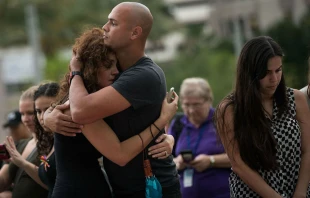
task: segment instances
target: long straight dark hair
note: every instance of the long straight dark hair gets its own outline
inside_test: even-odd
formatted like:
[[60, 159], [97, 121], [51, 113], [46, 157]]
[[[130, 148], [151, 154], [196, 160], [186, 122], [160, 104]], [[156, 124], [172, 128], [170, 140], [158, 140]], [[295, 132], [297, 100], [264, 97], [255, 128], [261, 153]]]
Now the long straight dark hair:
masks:
[[[229, 105], [233, 105], [233, 114], [234, 134], [233, 141], [237, 143], [242, 160], [250, 167], [255, 170], [262, 168], [267, 170], [276, 169], [278, 166], [276, 159], [276, 150], [277, 144], [271, 129], [270, 121], [266, 118], [264, 109], [262, 103], [259, 80], [263, 79], [267, 73], [268, 59], [278, 56], [283, 57], [283, 52], [281, 48], [272, 38], [265, 36], [261, 36], [250, 40], [244, 46], [239, 57], [237, 67], [237, 75], [235, 87], [235, 90], [218, 105], [224, 109], [217, 110], [215, 120], [218, 132], [220, 133], [225, 131], [225, 120], [224, 116], [226, 110]], [[281, 117], [283, 113], [287, 111], [288, 107], [288, 100], [286, 94], [286, 87], [284, 77], [282, 72], [281, 80], [274, 94], [274, 100], [279, 110], [277, 116], [277, 117]], [[221, 133], [221, 137], [227, 138], [227, 134]]]

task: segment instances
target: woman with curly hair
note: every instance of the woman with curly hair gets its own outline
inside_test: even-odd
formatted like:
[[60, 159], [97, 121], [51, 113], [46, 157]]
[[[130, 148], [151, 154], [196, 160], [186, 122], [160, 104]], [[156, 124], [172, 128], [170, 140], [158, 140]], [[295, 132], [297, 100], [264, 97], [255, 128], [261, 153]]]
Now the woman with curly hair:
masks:
[[[126, 164], [143, 150], [159, 133], [158, 129], [153, 124], [147, 128], [138, 135], [121, 142], [113, 131], [105, 121], [109, 121], [101, 119], [93, 123], [84, 125], [82, 129], [82, 133], [78, 133], [75, 137], [70, 137], [55, 133], [55, 147], [57, 170], [57, 177], [55, 187], [53, 193], [53, 198], [64, 198], [73, 197], [77, 198], [92, 197], [92, 198], [111, 197], [111, 193], [100, 167], [97, 159], [103, 155], [120, 166], [124, 166]], [[118, 72], [116, 65], [117, 61], [114, 53], [104, 43], [104, 37], [103, 30], [95, 28], [85, 32], [79, 37], [73, 47], [73, 52], [79, 54], [79, 60], [84, 64], [80, 74], [77, 74], [83, 76], [84, 83], [89, 93], [93, 93], [104, 87], [112, 84]], [[162, 128], [166, 125], [176, 112], [178, 97], [175, 93], [175, 100], [169, 104], [166, 99], [164, 100], [160, 117], [155, 122], [157, 127]], [[59, 97], [60, 101], [59, 104], [65, 103], [69, 97], [69, 87], [73, 76], [71, 72], [68, 72], [62, 82]], [[65, 113], [70, 116], [70, 111]], [[141, 160], [141, 170], [143, 168]]]
[[36, 146], [38, 155], [37, 160], [42, 162], [40, 166], [36, 166], [35, 164], [32, 164], [22, 157], [16, 149], [15, 145], [13, 141], [12, 137], [8, 137], [6, 146], [10, 154], [11, 154], [12, 160], [15, 164], [26, 171], [28, 170], [30, 176], [36, 181], [49, 191], [49, 197], [51, 197], [56, 177], [56, 167], [54, 151], [54, 139], [53, 134], [49, 129], [44, 126], [43, 119], [43, 115], [46, 110], [55, 102], [57, 95], [59, 91], [59, 85], [53, 81], [49, 83], [41, 84], [34, 93], [33, 99], [34, 101], [34, 110], [35, 114], [34, 118], [35, 128], [34, 132], [37, 140]]
[[235, 90], [220, 103], [217, 109], [215, 119], [217, 130], [230, 160], [233, 171], [229, 177], [231, 197], [272, 197], [276, 198], [287, 197], [307, 197], [307, 189], [309, 184], [310, 174], [310, 126], [309, 119], [310, 115], [306, 100], [301, 91], [286, 87], [282, 70], [282, 64], [283, 52], [280, 46], [271, 37], [261, 36], [250, 40], [244, 46], [239, 57], [237, 68], [237, 74]]

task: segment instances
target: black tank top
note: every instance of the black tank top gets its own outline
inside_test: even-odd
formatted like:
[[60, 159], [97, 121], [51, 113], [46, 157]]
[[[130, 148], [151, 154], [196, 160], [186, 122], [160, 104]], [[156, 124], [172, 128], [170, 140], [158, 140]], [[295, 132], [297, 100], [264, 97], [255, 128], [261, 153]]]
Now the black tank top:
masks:
[[48, 190], [49, 192], [48, 197], [50, 198], [52, 194], [54, 188], [56, 177], [56, 167], [55, 154], [53, 153], [49, 156], [48, 161], [48, 163], [49, 167], [46, 167], [46, 171], [43, 163], [41, 164], [40, 165], [38, 170], [39, 176], [41, 180], [44, 184], [48, 186]]
[[98, 158], [102, 156], [95, 148], [85, 137], [83, 134], [78, 134], [74, 137], [69, 137], [65, 136], [55, 133], [54, 142], [56, 162], [57, 172], [56, 181], [52, 197], [55, 198], [72, 198], [70, 197], [79, 198], [91, 197], [94, 198], [101, 197], [107, 198], [111, 197], [111, 193], [108, 185], [101, 170], [101, 168], [98, 162]]

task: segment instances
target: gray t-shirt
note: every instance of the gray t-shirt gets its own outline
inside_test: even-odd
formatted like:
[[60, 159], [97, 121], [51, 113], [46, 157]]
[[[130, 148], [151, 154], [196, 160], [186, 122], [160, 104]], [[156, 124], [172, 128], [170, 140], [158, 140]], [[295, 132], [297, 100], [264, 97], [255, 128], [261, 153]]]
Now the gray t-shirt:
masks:
[[[114, 131], [120, 140], [123, 141], [141, 132], [155, 121], [159, 117], [163, 100], [166, 94], [166, 82], [164, 74], [161, 68], [157, 65], [148, 57], [142, 57], [136, 64], [121, 73], [119, 77], [112, 85], [118, 92], [130, 102], [131, 106], [125, 110], [109, 117], [110, 118], [105, 119]], [[120, 167], [104, 157], [104, 165], [114, 192], [119, 195], [125, 195], [144, 190], [145, 188], [145, 179], [143, 165], [143, 156], [141, 152], [131, 161], [126, 166]], [[168, 187], [174, 185], [178, 180], [178, 176], [172, 155], [166, 159], [160, 160], [149, 157], [154, 175], [157, 177], [163, 187]], [[153, 140], [149, 145], [150, 146], [155, 144]]]

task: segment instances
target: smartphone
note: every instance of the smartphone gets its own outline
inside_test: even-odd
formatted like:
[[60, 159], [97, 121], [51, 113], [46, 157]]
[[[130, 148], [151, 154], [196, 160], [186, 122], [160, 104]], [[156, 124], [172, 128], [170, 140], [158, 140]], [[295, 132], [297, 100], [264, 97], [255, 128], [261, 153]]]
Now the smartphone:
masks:
[[171, 103], [174, 99], [173, 95], [174, 91], [174, 87], [171, 87], [171, 88], [168, 94], [167, 101], [169, 103]]
[[6, 145], [0, 144], [0, 160], [5, 160], [10, 158], [10, 156], [5, 146]]
[[193, 160], [193, 155], [192, 150], [184, 150], [180, 152], [182, 157], [184, 161], [185, 162], [189, 162]]

